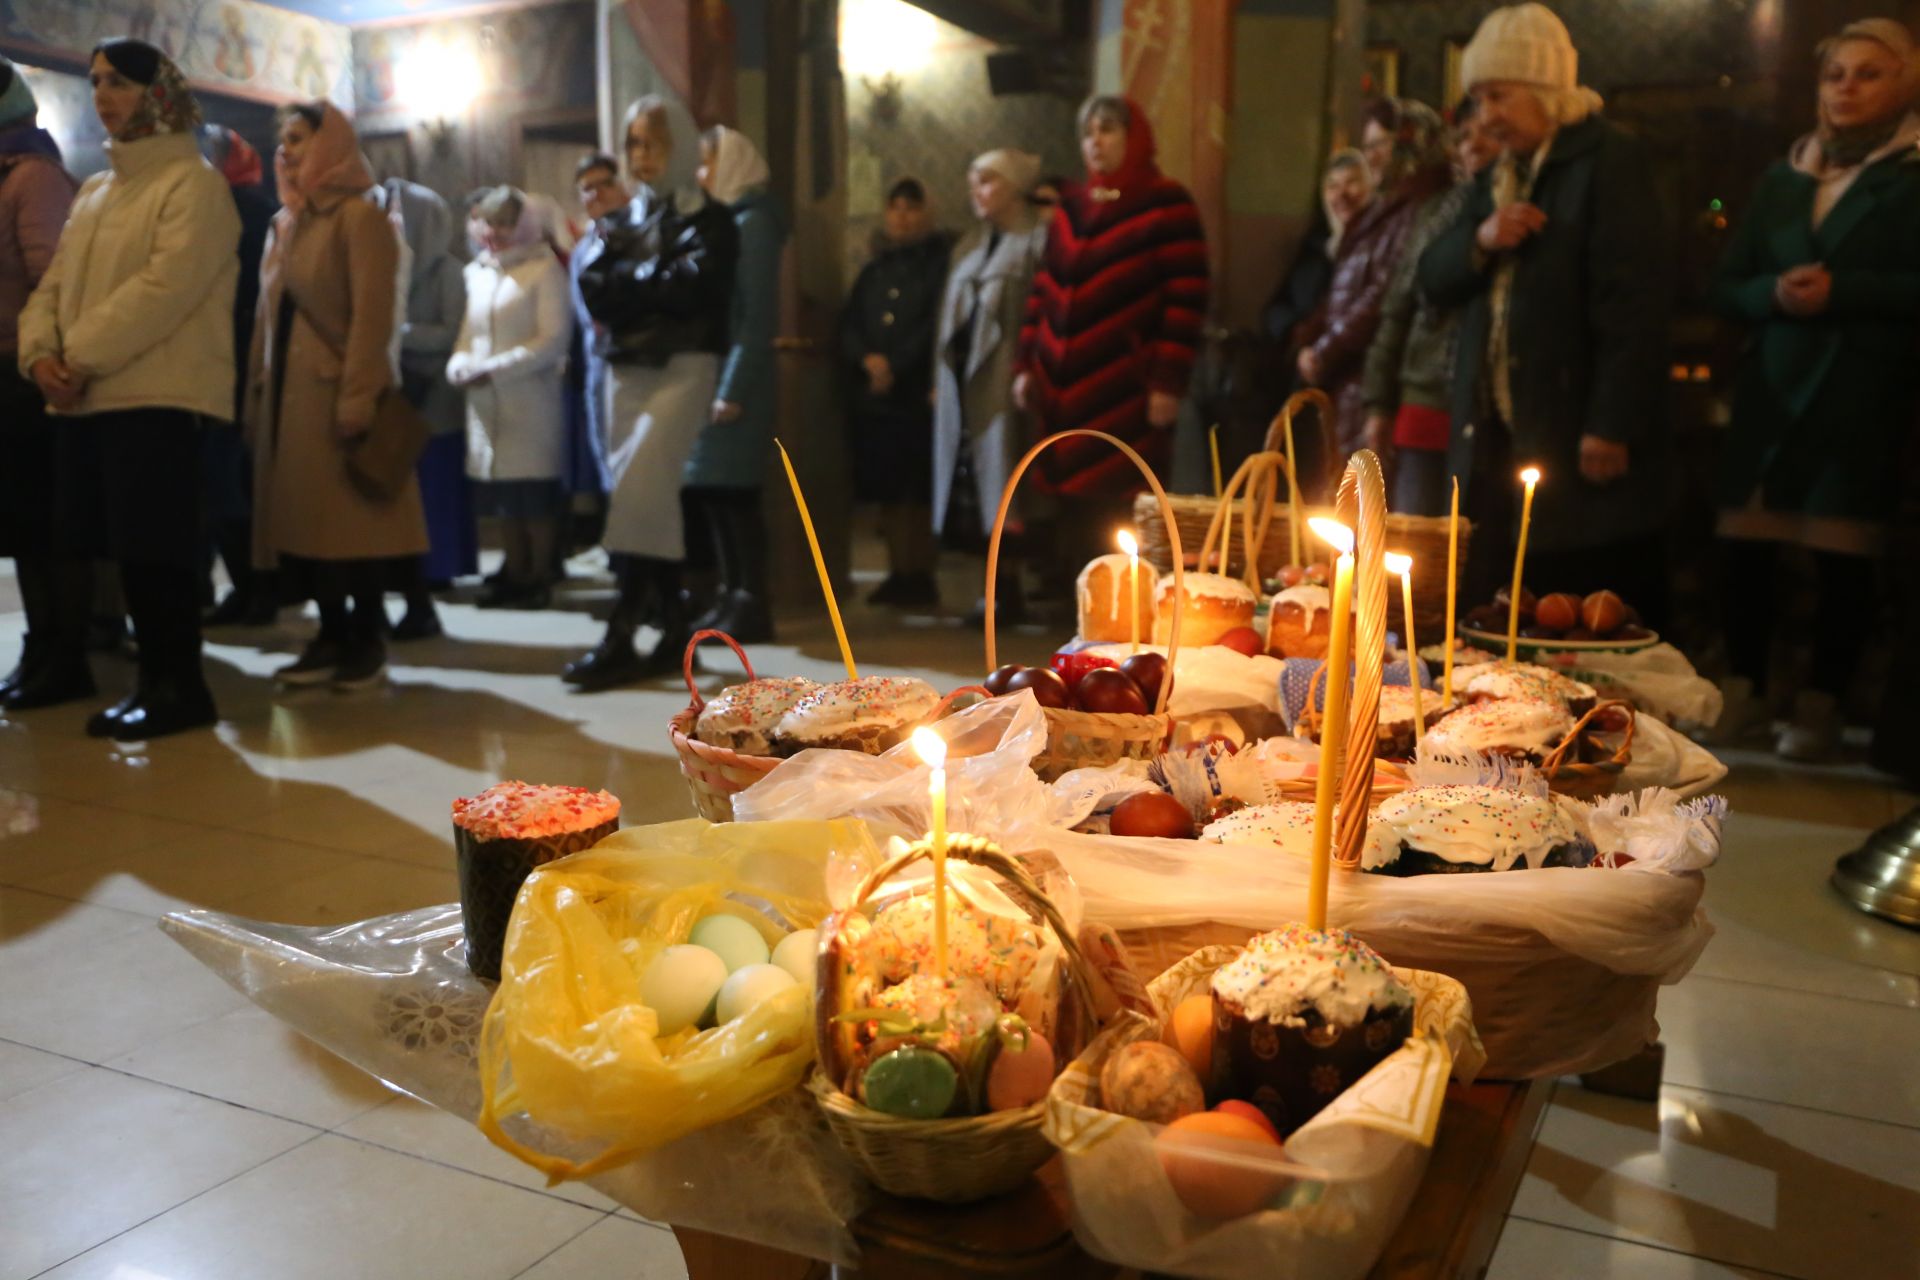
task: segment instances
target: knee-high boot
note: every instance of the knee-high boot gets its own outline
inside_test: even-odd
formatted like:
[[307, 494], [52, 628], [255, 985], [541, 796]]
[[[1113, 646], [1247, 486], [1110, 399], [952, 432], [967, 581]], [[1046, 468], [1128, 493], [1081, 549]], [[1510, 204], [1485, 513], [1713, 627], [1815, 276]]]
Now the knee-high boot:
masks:
[[647, 615], [655, 585], [645, 567], [652, 562], [640, 557], [618, 554], [612, 559], [618, 595], [602, 638], [596, 646], [564, 667], [560, 677], [566, 683], [586, 693], [609, 688], [643, 678], [642, 663], [634, 648], [634, 635]]

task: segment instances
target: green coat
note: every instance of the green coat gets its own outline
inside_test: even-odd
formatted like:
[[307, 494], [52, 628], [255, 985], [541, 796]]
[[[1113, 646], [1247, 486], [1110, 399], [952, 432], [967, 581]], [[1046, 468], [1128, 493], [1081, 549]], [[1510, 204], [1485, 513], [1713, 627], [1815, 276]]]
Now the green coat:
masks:
[[730, 345], [721, 368], [714, 398], [742, 405], [742, 416], [729, 423], [709, 423], [701, 432], [683, 475], [686, 486], [759, 489], [769, 463], [777, 415], [777, 375], [774, 342], [779, 322], [780, 264], [787, 228], [773, 196], [764, 186], [746, 191], [732, 206], [740, 247], [729, 320]]
[[[1737, 376], [1731, 429], [1723, 447], [1716, 497], [1724, 508], [1746, 507], [1758, 489], [1766, 509], [1880, 522], [1892, 514], [1902, 473], [1898, 464], [1920, 412], [1920, 152], [1910, 147], [1865, 169], [1815, 230], [1811, 224], [1815, 179], [1782, 161], [1764, 174], [1719, 266], [1713, 295], [1722, 314], [1749, 324], [1749, 336]], [[1814, 262], [1825, 264], [1833, 280], [1827, 312], [1804, 320], [1779, 313], [1774, 304], [1775, 279], [1788, 268]]]
[[[1639, 142], [1597, 115], [1560, 131], [1535, 181], [1531, 199], [1548, 217], [1543, 230], [1519, 246], [1508, 316], [1509, 384], [1514, 402], [1513, 463], [1538, 462], [1545, 474], [1534, 511], [1530, 545], [1541, 551], [1583, 550], [1649, 534], [1664, 527], [1673, 491], [1667, 411], [1670, 233], [1647, 156]], [[1492, 397], [1485, 368], [1491, 324], [1490, 285], [1495, 271], [1474, 243], [1477, 229], [1492, 212], [1491, 168], [1477, 177], [1460, 217], [1422, 254], [1417, 275], [1428, 303], [1459, 308], [1449, 469], [1461, 484], [1463, 509], [1471, 502], [1475, 450], [1483, 445]], [[1613, 483], [1595, 486], [1578, 473], [1579, 441], [1586, 433], [1629, 446], [1629, 471]], [[1510, 475], [1496, 481], [1519, 487]]]

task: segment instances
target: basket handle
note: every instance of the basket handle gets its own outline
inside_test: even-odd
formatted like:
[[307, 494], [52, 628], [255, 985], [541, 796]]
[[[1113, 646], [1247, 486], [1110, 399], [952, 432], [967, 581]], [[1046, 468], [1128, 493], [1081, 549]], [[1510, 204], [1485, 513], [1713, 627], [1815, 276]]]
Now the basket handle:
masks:
[[989, 691], [979, 684], [962, 685], [942, 697], [929, 717], [929, 721], [940, 719], [950, 713], [953, 703], [965, 694], [977, 694], [983, 700], [993, 696]]
[[[1243, 507], [1243, 541], [1246, 580], [1257, 596], [1261, 591], [1258, 573], [1258, 549], [1263, 546], [1275, 514], [1280, 476], [1286, 474], [1292, 486], [1291, 471], [1282, 453], [1263, 451], [1251, 455], [1243, 461], [1223, 490], [1210, 521], [1197, 562], [1198, 570], [1206, 573], [1209, 559], [1214, 553], [1215, 538], [1219, 538], [1218, 571], [1225, 574], [1230, 561], [1231, 532], [1226, 516], [1231, 504], [1239, 497], [1243, 483], [1248, 498]], [[1256, 489], [1263, 480], [1266, 488], [1256, 497]]]
[[683, 660], [683, 676], [691, 697], [690, 708], [697, 712], [704, 708], [704, 699], [695, 683], [694, 669], [697, 647], [706, 640], [717, 639], [722, 641], [733, 650], [743, 665], [748, 681], [757, 680], [751, 661], [742, 646], [729, 635], [717, 629], [707, 629], [696, 632], [689, 641], [686, 647]]
[[[1333, 433], [1335, 413], [1333, 402], [1326, 392], [1318, 388], [1305, 388], [1291, 395], [1270, 424], [1264, 447], [1268, 451], [1283, 451], [1285, 435], [1299, 407], [1311, 405], [1316, 411], [1316, 419], [1322, 444], [1321, 455], [1325, 479], [1331, 479], [1335, 473], [1335, 460], [1338, 456]], [[1297, 485], [1291, 496], [1294, 501], [1300, 501]]]
[[1543, 761], [1541, 768], [1549, 779], [1556, 777], [1564, 766], [1567, 753], [1576, 745], [1583, 731], [1602, 711], [1623, 707], [1628, 713], [1622, 744], [1617, 750], [1611, 763], [1624, 766], [1629, 761], [1636, 723], [1632, 703], [1616, 699], [1599, 702], [1576, 721], [1563, 740]]
[[[984, 624], [986, 671], [998, 669], [995, 627], [997, 571], [1004, 530], [1018, 482], [1041, 453], [1057, 443], [1074, 436], [1106, 441], [1121, 451], [1139, 470], [1159, 503], [1169, 542], [1176, 602], [1183, 598], [1184, 584], [1183, 551], [1174, 512], [1161, 484], [1144, 458], [1125, 442], [1105, 432], [1084, 428], [1073, 428], [1047, 436], [1032, 446], [1008, 475], [991, 534], [986, 567]], [[1183, 609], [1175, 608], [1168, 640], [1167, 664], [1170, 672], [1177, 658]], [[1154, 714], [1164, 715], [1173, 680], [1163, 679], [1155, 701]]]
[[1346, 750], [1340, 793], [1334, 860], [1348, 870], [1358, 866], [1366, 833], [1367, 812], [1375, 768], [1374, 744], [1377, 740], [1380, 691], [1383, 676], [1387, 588], [1384, 561], [1387, 515], [1383, 475], [1378, 456], [1363, 448], [1349, 457], [1336, 494], [1336, 517], [1355, 533], [1354, 644], [1352, 654], [1355, 665], [1353, 696], [1347, 710], [1347, 744], [1364, 743], [1364, 750]]

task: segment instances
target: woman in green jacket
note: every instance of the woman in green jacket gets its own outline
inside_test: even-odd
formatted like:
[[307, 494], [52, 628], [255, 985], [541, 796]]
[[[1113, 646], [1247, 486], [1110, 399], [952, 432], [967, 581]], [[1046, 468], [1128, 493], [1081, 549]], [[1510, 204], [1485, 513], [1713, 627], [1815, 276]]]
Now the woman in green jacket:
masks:
[[1763, 177], [1721, 262], [1714, 289], [1719, 310], [1749, 326], [1717, 488], [1725, 567], [1725, 618], [1730, 665], [1720, 737], [1731, 741], [1770, 722], [1766, 678], [1777, 610], [1778, 549], [1785, 543], [1808, 549], [1817, 567], [1821, 608], [1807, 684], [1795, 696], [1791, 723], [1774, 745], [1786, 758], [1817, 759], [1832, 754], [1841, 726], [1839, 703], [1867, 638], [1860, 605], [1874, 598], [1874, 570], [1896, 502], [1905, 447], [1920, 417], [1920, 118], [1912, 111], [1920, 70], [1913, 39], [1897, 21], [1876, 19], [1850, 24], [1820, 47], [1819, 126]]

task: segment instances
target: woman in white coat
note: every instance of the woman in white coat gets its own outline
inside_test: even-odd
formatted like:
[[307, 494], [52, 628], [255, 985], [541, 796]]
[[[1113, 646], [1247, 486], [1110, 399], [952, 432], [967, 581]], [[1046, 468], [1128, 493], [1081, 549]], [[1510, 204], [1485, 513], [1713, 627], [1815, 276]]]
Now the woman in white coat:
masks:
[[[1027, 445], [1024, 413], [1015, 404], [1011, 388], [1024, 311], [1035, 268], [1045, 249], [1047, 228], [1028, 196], [1039, 179], [1039, 158], [1016, 150], [997, 149], [978, 156], [968, 170], [971, 204], [979, 225], [956, 247], [946, 285], [936, 349], [933, 484], [934, 530], [967, 542], [989, 535], [1009, 474]], [[997, 600], [999, 617], [1014, 621], [1025, 611], [1017, 565], [1003, 545]], [[974, 612], [984, 618], [984, 600]]]
[[479, 512], [499, 517], [506, 556], [504, 574], [480, 600], [482, 607], [545, 608], [550, 601], [555, 553], [566, 501], [562, 483], [566, 462], [563, 380], [573, 325], [569, 280], [548, 242], [541, 215], [522, 192], [503, 185], [482, 198], [475, 210], [484, 227], [481, 255], [465, 268], [466, 312], [447, 371], [449, 382], [467, 393], [468, 476], [477, 483]]

